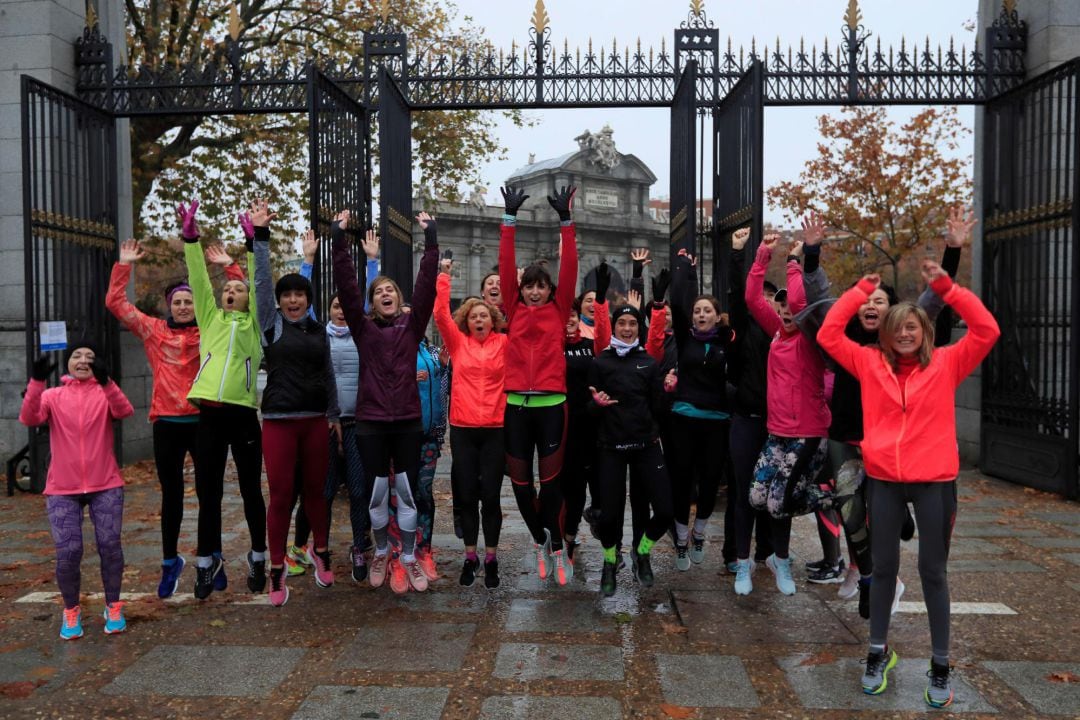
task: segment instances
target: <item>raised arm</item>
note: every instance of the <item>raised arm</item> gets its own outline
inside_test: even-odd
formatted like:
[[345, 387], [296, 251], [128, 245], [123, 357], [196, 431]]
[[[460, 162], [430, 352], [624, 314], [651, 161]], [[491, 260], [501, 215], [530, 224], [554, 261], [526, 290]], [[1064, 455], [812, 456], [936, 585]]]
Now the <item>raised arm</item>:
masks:
[[779, 238], [778, 234], [768, 234], [763, 239], [758, 248], [756, 258], [747, 277], [744, 299], [750, 313], [753, 318], [770, 337], [781, 330], [782, 324], [778, 314], [763, 296], [764, 280], [767, 268], [771, 260], [773, 248], [777, 245]]
[[845, 330], [848, 323], [862, 305], [877, 288], [880, 282], [880, 277], [874, 274], [866, 276], [853, 287], [843, 294], [828, 313], [817, 335], [818, 344], [847, 371], [858, 378], [858, 367], [861, 356], [880, 352], [872, 347], [864, 347], [846, 337]]
[[671, 277], [671, 301], [673, 330], [679, 354], [683, 353], [683, 346], [690, 331], [692, 306], [697, 284], [695, 268], [696, 260], [683, 250], [675, 259]]
[[642, 248], [629, 251], [632, 262], [632, 275], [630, 283], [630, 289], [639, 292], [644, 302], [645, 292], [645, 286], [643, 274], [644, 267], [652, 263], [649, 249]]
[[257, 302], [257, 315], [259, 326], [264, 334], [276, 326], [279, 316], [274, 303], [273, 280], [270, 265], [270, 221], [276, 214], [269, 212], [266, 200], [258, 198], [252, 205], [250, 212], [255, 231], [254, 236], [255, 272], [254, 285]]
[[368, 320], [364, 312], [364, 303], [361, 290], [358, 284], [355, 267], [349, 250], [347, 237], [345, 233], [351, 216], [347, 209], [336, 215], [331, 227], [333, 270], [335, 284], [338, 290], [338, 297], [347, 323], [351, 331], [354, 342], [359, 341], [363, 328]]
[[571, 216], [572, 206], [576, 188], [572, 186], [563, 186], [555, 196], [548, 196], [548, 202], [558, 213], [560, 220], [561, 247], [559, 272], [555, 298], [555, 302], [559, 310], [560, 321], [564, 326], [571, 311], [576, 289], [578, 270], [578, 259], [576, 241], [576, 229]]
[[978, 366], [987, 355], [1000, 336], [1000, 329], [995, 319], [974, 293], [954, 283], [940, 266], [930, 261], [925, 261], [922, 270], [924, 277], [935, 292], [941, 295], [951, 308], [955, 309], [968, 327], [967, 333], [957, 343], [935, 351], [947, 353], [954, 375], [954, 380], [957, 385]]
[[424, 336], [431, 317], [435, 301], [435, 287], [438, 270], [438, 254], [437, 225], [436, 220], [425, 212], [421, 212], [416, 218], [424, 232], [425, 246], [414, 285], [412, 300], [412, 311], [408, 321], [410, 327], [418, 342]]
[[612, 333], [610, 314], [606, 298], [610, 283], [610, 270], [605, 261], [596, 268], [596, 295], [594, 303], [594, 328], [593, 349], [594, 355], [600, 353], [610, 345]]
[[56, 369], [56, 365], [48, 355], [42, 354], [32, 363], [31, 376], [23, 400], [19, 415], [19, 421], [26, 426], [33, 427], [45, 424], [49, 418], [50, 412], [47, 400], [44, 396], [47, 379]]
[[105, 394], [111, 419], [116, 420], [121, 420], [133, 415], [134, 411], [133, 407], [128, 399], [117, 384], [113, 380], [109, 379], [102, 387]]
[[791, 245], [786, 264], [786, 285], [788, 292], [787, 303], [792, 314], [796, 314], [806, 307], [807, 303], [806, 294], [803, 279], [803, 274], [799, 259], [802, 255], [803, 243], [797, 241]]
[[650, 322], [645, 346], [646, 352], [661, 365], [664, 359], [664, 348], [666, 317], [665, 307], [662, 302], [658, 304], [654, 302], [651, 307]]
[[106, 308], [129, 330], [144, 341], [152, 336], [155, 320], [138, 310], [127, 298], [126, 288], [132, 274], [132, 264], [145, 256], [137, 241], [130, 239], [121, 244], [118, 262], [113, 266], [105, 302]]
[[452, 359], [465, 341], [465, 335], [454, 321], [450, 309], [451, 279], [449, 273], [449, 260], [443, 260], [447, 265], [446, 271], [439, 273], [436, 282], [436, 298], [433, 312], [436, 325]]
[[501, 292], [505, 313], [508, 319], [512, 317], [518, 303], [518, 284], [515, 243], [516, 227], [516, 216], [522, 205], [529, 196], [519, 189], [510, 186], [500, 189], [504, 199], [504, 213], [500, 230], [500, 239], [498, 265]]
[[825, 222], [816, 212], [812, 211], [802, 218], [803, 236], [802, 240], [805, 263], [803, 270], [803, 287], [807, 305], [811, 305], [828, 297], [830, 285], [824, 270], [820, 265], [821, 243], [825, 235]]
[[177, 214], [181, 224], [181, 232], [184, 243], [184, 254], [188, 275], [188, 282], [192, 289], [197, 324], [201, 326], [208, 322], [217, 308], [204, 257], [199, 241], [199, 231], [196, 216], [199, 201], [194, 199], [188, 207], [182, 203], [177, 206]]
[[[365, 233], [361, 241], [362, 248], [365, 254], [366, 259], [365, 268], [366, 266], [365, 288], [372, 286], [374, 281], [378, 276], [379, 271], [378, 260], [380, 244], [379, 239], [374, 230], [369, 228]], [[366, 298], [366, 292], [365, 297], [364, 312], [369, 313], [371, 309], [370, 303]]]

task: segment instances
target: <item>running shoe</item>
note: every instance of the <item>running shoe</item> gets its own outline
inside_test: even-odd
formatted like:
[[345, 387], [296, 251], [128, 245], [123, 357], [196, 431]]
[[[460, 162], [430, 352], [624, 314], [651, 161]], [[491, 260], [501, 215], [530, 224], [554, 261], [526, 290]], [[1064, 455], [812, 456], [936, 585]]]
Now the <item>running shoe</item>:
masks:
[[194, 589], [194, 596], [200, 600], [208, 598], [217, 586], [216, 577], [219, 573], [224, 575], [222, 557], [216, 556], [211, 557], [211, 565], [206, 567], [198, 566], [196, 569], [196, 579]]
[[869, 619], [870, 615], [870, 599], [871, 577], [861, 578], [858, 583], [859, 587], [859, 594], [858, 607], [859, 615], [864, 619]]
[[217, 571], [213, 574], [213, 590], [221, 592], [228, 588], [228, 580], [225, 571], [225, 562], [221, 553], [215, 553], [213, 556], [215, 562], [219, 563]]
[[636, 550], [632, 550], [632, 557], [633, 575], [642, 587], [651, 587], [654, 583], [654, 574], [651, 565], [651, 559], [649, 554], [639, 554]]
[[249, 589], [252, 593], [262, 593], [266, 586], [266, 569], [265, 560], [257, 561], [253, 560], [253, 551], [249, 551], [247, 556], [248, 570], [247, 584]]
[[860, 574], [857, 567], [853, 566], [848, 566], [846, 570], [844, 578], [838, 590], [838, 597], [847, 600], [854, 598], [858, 593], [858, 585]]
[[404, 569], [409, 586], [415, 591], [419, 592], [423, 592], [427, 590], [429, 586], [429, 581], [418, 559], [411, 562], [401, 562], [400, 564]]
[[289, 598], [289, 591], [287, 587], [286, 580], [288, 574], [284, 567], [280, 568], [271, 568], [270, 573], [270, 586], [269, 599], [272, 605], [276, 607], [284, 606]]
[[614, 596], [616, 590], [616, 572], [617, 574], [616, 564], [604, 561], [600, 585], [602, 594], [606, 597]]
[[928, 705], [934, 708], [941, 708], [949, 706], [953, 701], [954, 696], [950, 681], [950, 667], [946, 665], [939, 665], [931, 659], [930, 670], [926, 673], [929, 679], [924, 697]]
[[307, 555], [308, 545], [290, 545], [287, 550], [286, 555], [295, 562], [303, 566], [311, 566], [312, 564]]
[[583, 511], [583, 518], [589, 526], [590, 534], [599, 541], [600, 539], [598, 521], [599, 523], [599, 510], [590, 505]]
[[368, 568], [364, 554], [357, 546], [352, 546], [349, 552], [349, 556], [351, 568], [351, 576], [354, 581], [361, 584], [368, 576]]
[[748, 559], [737, 561], [737, 571], [734, 586], [735, 593], [738, 595], [748, 595], [753, 591], [752, 575], [754, 568], [754, 564]]
[[564, 547], [566, 551], [566, 555], [570, 562], [573, 563], [576, 550], [580, 542], [576, 537], [570, 539], [564, 540]]
[[477, 571], [479, 567], [479, 560], [466, 557], [464, 561], [459, 579], [459, 585], [466, 587], [470, 587], [474, 584]]
[[389, 562], [389, 583], [392, 591], [397, 594], [403, 594], [407, 592], [409, 587], [409, 578], [406, 570], [399, 558], [392, 558]]
[[863, 692], [872, 695], [880, 694], [886, 690], [888, 672], [894, 668], [898, 661], [898, 655], [887, 646], [882, 652], [869, 652], [865, 662], [865, 668], [861, 680]]
[[62, 612], [62, 622], [59, 635], [62, 640], [74, 640], [82, 637], [84, 633], [81, 621], [81, 606], [77, 605], [71, 608], [64, 608]]
[[773, 573], [775, 577], [777, 587], [782, 594], [789, 595], [794, 595], [796, 592], [796, 587], [791, 574], [790, 562], [790, 558], [783, 559], [777, 558], [774, 553], [766, 560], [766, 564]]
[[691, 561], [688, 555], [688, 546], [684, 545], [676, 544], [676, 568], [681, 571], [688, 571], [691, 565]]
[[689, 558], [693, 564], [701, 564], [704, 559], [704, 547], [705, 537], [700, 537], [695, 532], [691, 537], [691, 545], [689, 551]]
[[333, 585], [335, 579], [331, 564], [331, 554], [329, 549], [319, 552], [315, 550], [313, 543], [308, 545], [307, 554], [310, 565], [313, 565], [316, 584], [320, 587], [327, 588]]
[[428, 548], [417, 547], [415, 551], [415, 557], [428, 582], [433, 582], [438, 579], [439, 575], [432, 551]]
[[497, 558], [492, 558], [491, 560], [484, 563], [484, 577], [485, 587], [490, 590], [499, 587], [500, 583], [500, 579], [498, 569], [498, 562]]
[[378, 588], [384, 584], [386, 578], [389, 555], [387, 554], [380, 555], [377, 553], [373, 556], [368, 579], [370, 586], [374, 588]]
[[828, 566], [808, 572], [807, 579], [809, 582], [817, 584], [839, 584], [843, 582], [846, 571], [845, 561], [841, 558], [836, 566]]
[[565, 586], [572, 579], [574, 572], [574, 568], [573, 563], [566, 558], [564, 550], [560, 549], [552, 552], [552, 562], [554, 573], [557, 583], [561, 586]]
[[123, 611], [124, 602], [118, 601], [111, 603], [107, 603], [102, 615], [105, 621], [104, 630], [104, 634], [117, 634], [126, 631], [126, 621]]
[[535, 553], [537, 570], [538, 574], [541, 579], [546, 579], [552, 568], [551, 547], [551, 540], [550, 533], [545, 527], [544, 531], [545, 539], [542, 544], [533, 543], [533, 548]]
[[804, 567], [806, 571], [810, 572], [823, 569], [831, 566], [825, 558], [814, 561], [805, 563]]
[[738, 570], [738, 560], [725, 561], [725, 569], [727, 573], [732, 575], [737, 574]]
[[305, 566], [296, 561], [287, 554], [286, 555], [283, 562], [286, 569], [286, 573], [290, 576], [304, 575], [307, 572]]
[[901, 599], [905, 591], [906, 587], [900, 578], [898, 576], [896, 583], [893, 600], [890, 613], [894, 615], [898, 611]]
[[180, 576], [186, 564], [183, 556], [177, 555], [173, 562], [169, 564], [162, 564], [162, 575], [157, 592], [159, 598], [164, 599], [172, 596], [178, 588]]

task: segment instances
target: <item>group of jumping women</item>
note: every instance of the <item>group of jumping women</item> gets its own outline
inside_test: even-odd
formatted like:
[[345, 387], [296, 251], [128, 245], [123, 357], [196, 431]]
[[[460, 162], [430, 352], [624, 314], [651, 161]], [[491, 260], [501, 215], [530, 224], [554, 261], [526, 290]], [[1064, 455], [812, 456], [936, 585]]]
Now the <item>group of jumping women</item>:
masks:
[[[881, 694], [898, 657], [886, 641], [897, 592], [900, 540], [919, 529], [919, 571], [930, 624], [932, 655], [925, 699], [934, 708], [950, 704], [947, 560], [956, 507], [955, 388], [986, 356], [998, 336], [997, 323], [976, 297], [951, 280], [973, 221], [959, 209], [949, 213], [945, 265], [923, 261], [927, 289], [917, 303], [901, 302], [877, 275], [868, 275], [834, 300], [819, 257], [826, 226], [813, 212], [803, 219], [802, 239], [786, 247], [785, 287], [778, 289], [764, 279], [780, 236], [762, 237], [747, 273], [748, 229], [732, 235], [728, 302], [697, 292], [696, 259], [684, 250], [651, 278], [651, 297], [645, 302], [646, 251], [632, 251], [634, 273], [626, 297], [609, 293], [612, 272], [601, 262], [589, 290], [577, 295], [578, 261], [571, 186], [547, 198], [558, 216], [561, 241], [556, 282], [543, 264], [517, 267], [515, 217], [529, 196], [505, 187], [498, 269], [451, 313], [451, 259], [440, 259], [435, 218], [419, 213], [425, 243], [409, 306], [393, 279], [378, 274], [378, 238], [364, 232], [365, 281], [359, 282], [350, 241], [352, 217], [344, 210], [331, 225], [334, 294], [323, 325], [317, 319], [310, 276], [319, 241], [308, 231], [301, 270], [272, 280], [269, 204], [258, 199], [238, 218], [246, 239], [247, 276], [222, 247], [199, 245], [198, 201], [178, 208], [188, 279], [165, 288], [166, 320], [145, 315], [126, 299], [126, 287], [143, 251], [135, 241], [122, 243], [105, 304], [143, 342], [154, 376], [149, 417], [161, 494], [162, 574], [158, 596], [175, 594], [186, 562], [177, 549], [183, 514], [185, 456], [192, 455], [199, 506], [194, 595], [201, 600], [227, 587], [220, 512], [227, 455], [232, 453], [250, 539], [246, 585], [279, 607], [289, 600], [287, 578], [310, 568], [319, 588], [334, 584], [329, 535], [331, 502], [343, 483], [350, 501], [352, 579], [422, 593], [438, 576], [430, 545], [435, 505], [431, 485], [448, 420], [454, 531], [465, 545], [459, 584], [498, 587], [502, 483], [506, 474], [531, 540], [529, 558], [540, 578], [570, 583], [583, 518], [602, 547], [601, 594], [614, 595], [623, 561], [623, 520], [629, 470], [632, 575], [643, 588], [653, 585], [652, 550], [669, 535], [678, 572], [704, 562], [707, 528], [722, 477], [729, 486], [723, 559], [738, 596], [753, 592], [751, 538], [757, 525], [758, 552], [783, 595], [795, 594], [789, 551], [792, 517], [817, 512], [827, 557], [808, 566], [811, 581], [836, 582], [870, 622], [870, 647], [861, 682], [864, 693]], [[106, 634], [126, 629], [120, 592], [124, 563], [120, 540], [124, 484], [113, 453], [112, 422], [134, 413], [92, 342], [73, 342], [60, 387], [45, 389], [55, 367], [47, 354], [35, 361], [19, 420], [30, 426], [49, 424], [52, 456], [45, 492], [57, 557], [56, 575], [64, 606], [60, 636], [69, 640], [83, 635], [80, 599], [83, 506], [89, 506], [101, 559]], [[963, 339], [948, 346], [949, 306], [968, 327]], [[846, 531], [852, 567], [847, 569], [828, 539]], [[215, 298], [206, 261], [225, 269], [219, 304]], [[432, 315], [444, 347], [434, 348], [425, 337]], [[259, 405], [255, 378], [262, 365], [268, 375]], [[296, 542], [287, 537], [298, 498]], [[264, 506], [260, 473], [264, 462], [269, 492]]]

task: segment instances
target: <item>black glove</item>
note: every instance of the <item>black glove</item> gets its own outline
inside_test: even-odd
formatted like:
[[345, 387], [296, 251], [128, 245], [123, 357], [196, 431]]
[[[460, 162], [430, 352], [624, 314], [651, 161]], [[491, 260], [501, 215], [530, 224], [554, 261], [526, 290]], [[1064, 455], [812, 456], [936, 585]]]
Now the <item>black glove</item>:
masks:
[[105, 361], [103, 358], [95, 357], [91, 365], [91, 369], [94, 376], [101, 386], [107, 385], [109, 381], [109, 375], [107, 366]]
[[611, 276], [610, 270], [606, 262], [601, 262], [597, 267], [595, 272], [596, 284], [596, 302], [606, 302], [607, 292], [610, 286]]
[[33, 362], [31, 372], [31, 378], [35, 380], [46, 381], [56, 368], [56, 365], [48, 355], [42, 354]]
[[529, 195], [525, 195], [523, 191], [512, 186], [499, 188], [504, 198], [505, 210], [504, 210], [507, 215], [515, 216]]
[[666, 268], [659, 270], [656, 276], [652, 278], [652, 299], [654, 303], [659, 303], [663, 302], [665, 294], [670, 286], [671, 280], [671, 272]]
[[548, 203], [555, 209], [559, 216], [561, 222], [569, 222], [571, 219], [571, 208], [573, 196], [576, 192], [576, 187], [572, 186], [563, 186], [555, 196], [548, 196]]
[[437, 225], [435, 219], [433, 218], [427, 220], [427, 225], [424, 229], [425, 245], [425, 250], [431, 248], [438, 248], [437, 231]]

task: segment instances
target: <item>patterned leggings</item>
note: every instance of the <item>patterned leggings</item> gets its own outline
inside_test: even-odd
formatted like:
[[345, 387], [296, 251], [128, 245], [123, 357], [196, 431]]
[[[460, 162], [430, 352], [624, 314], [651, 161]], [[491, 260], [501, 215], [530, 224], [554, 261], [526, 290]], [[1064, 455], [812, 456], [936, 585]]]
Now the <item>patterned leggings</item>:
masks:
[[119, 601], [124, 562], [121, 544], [121, 532], [124, 496], [122, 486], [93, 493], [73, 495], [49, 495], [45, 500], [56, 552], [56, 578], [66, 609], [80, 605], [81, 563], [83, 552], [82, 520], [84, 507], [89, 505], [89, 513], [94, 526], [96, 543], [101, 561], [101, 573], [106, 601], [110, 603]]

